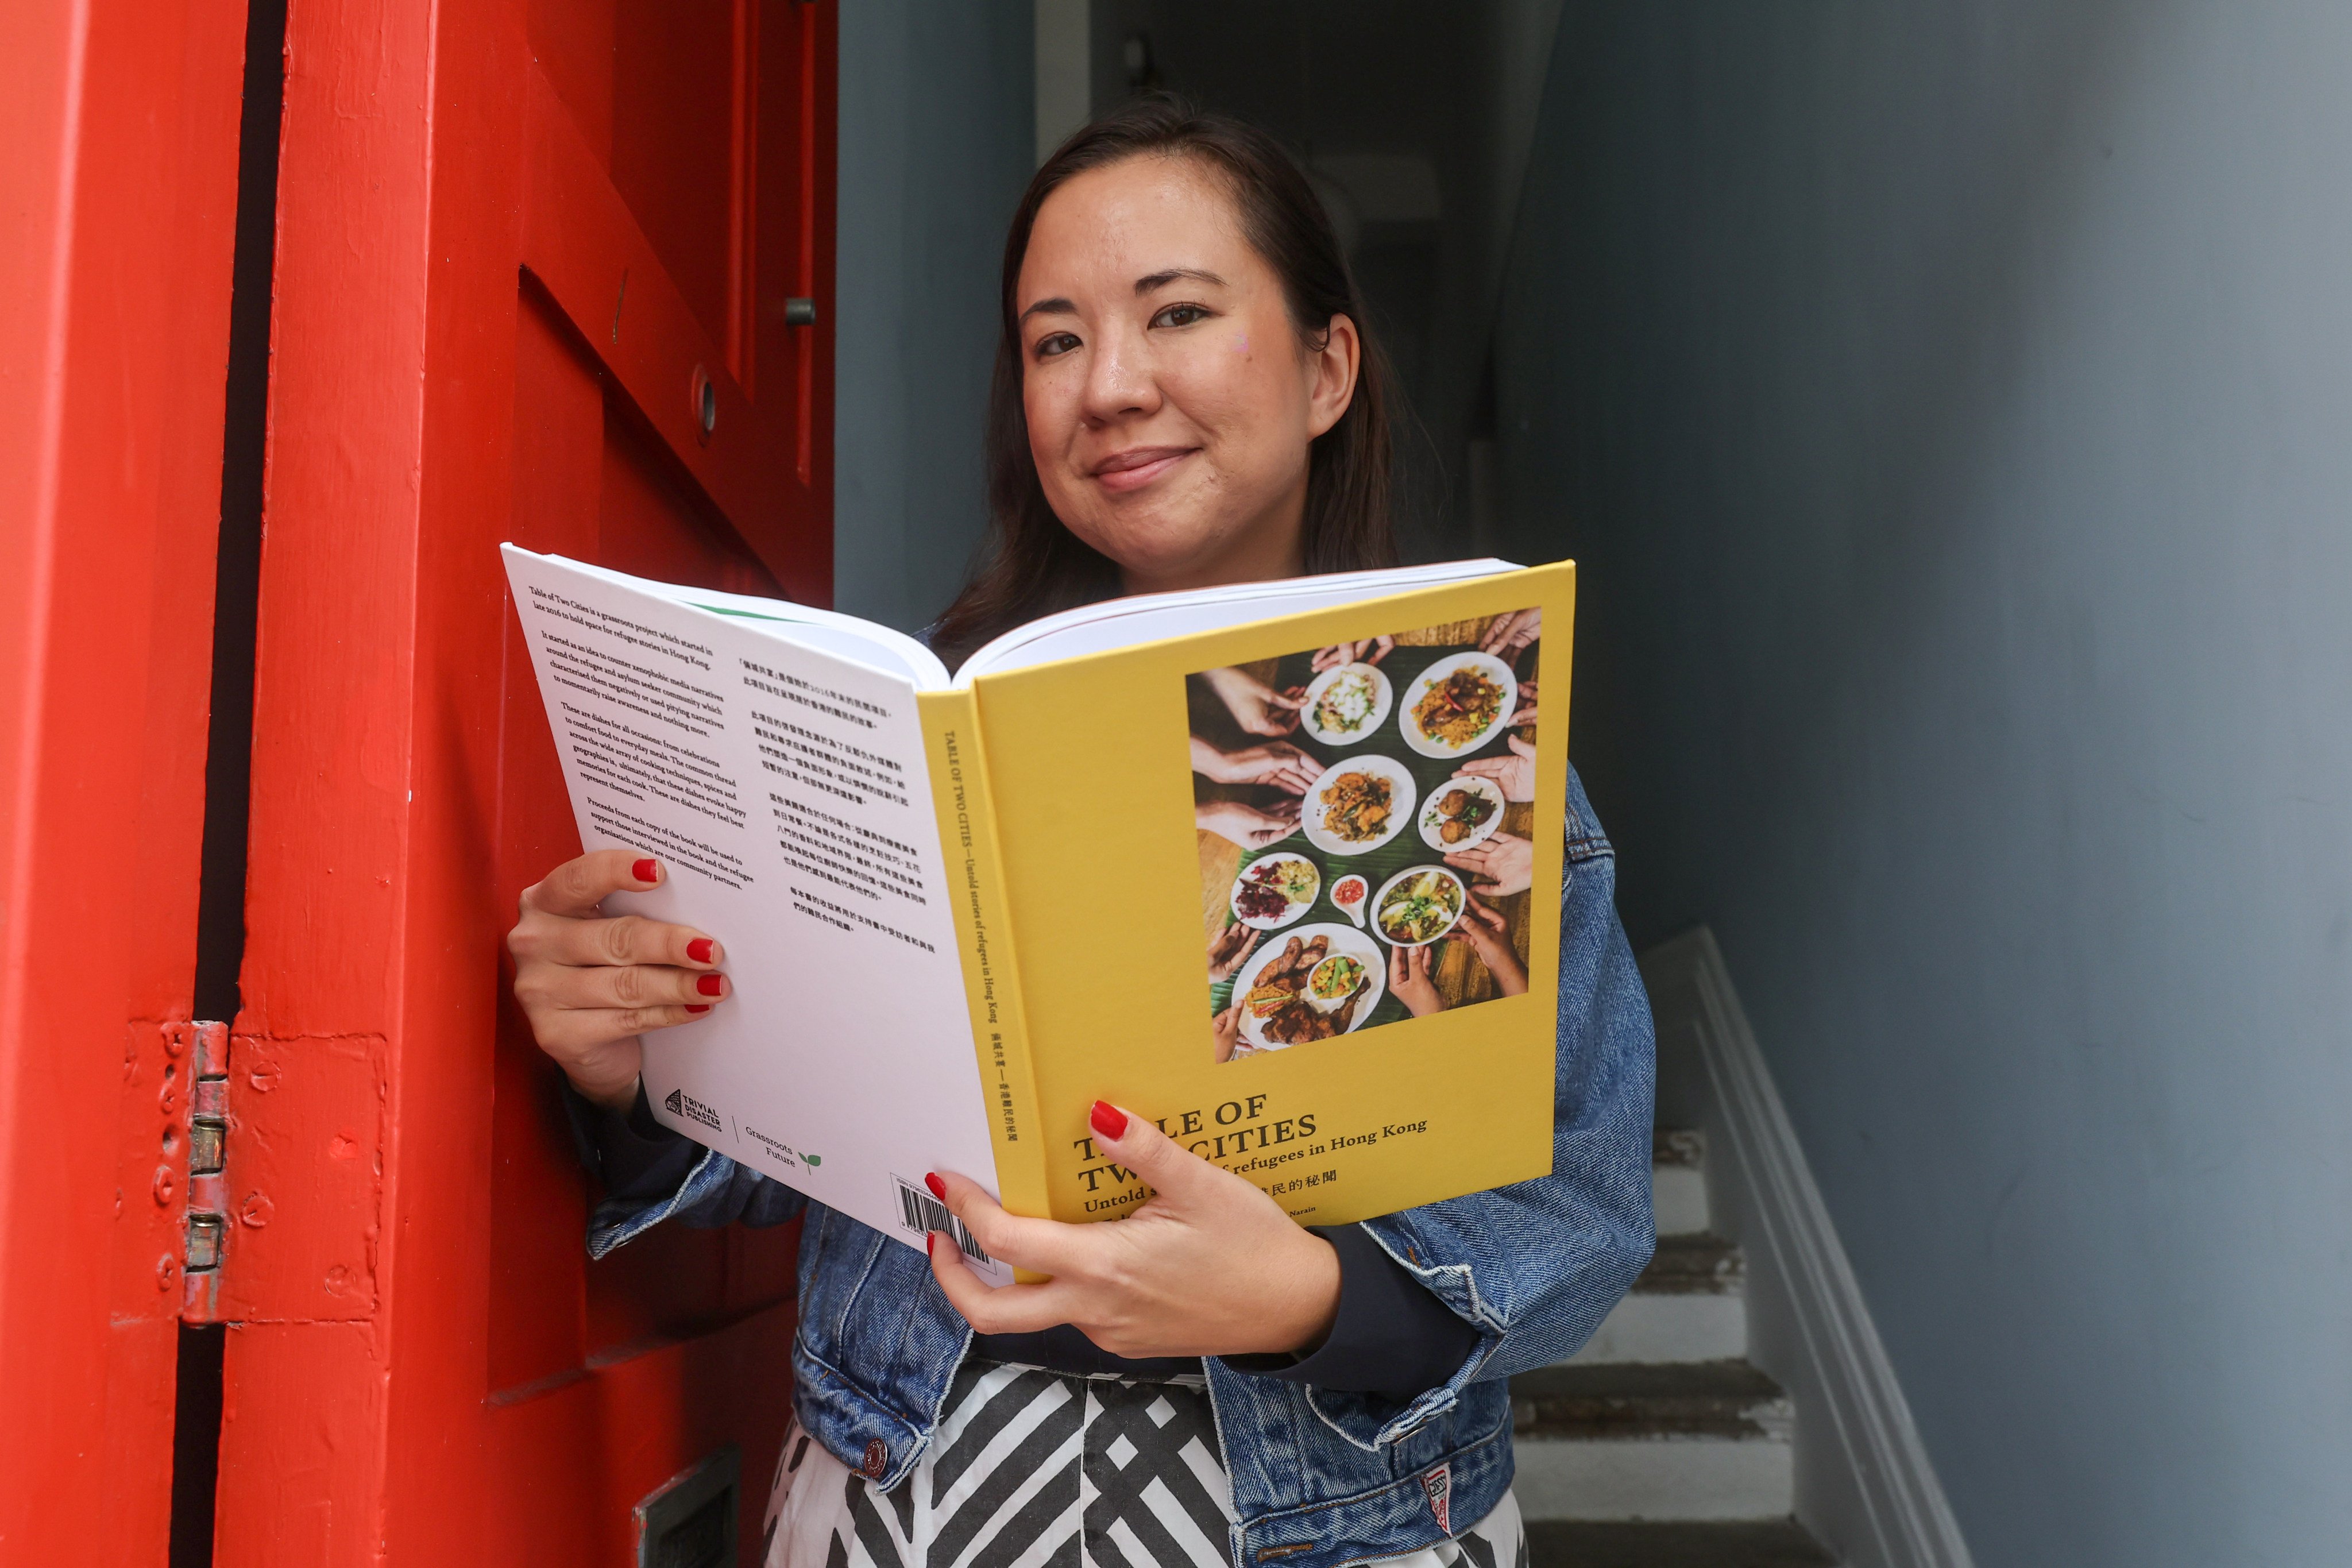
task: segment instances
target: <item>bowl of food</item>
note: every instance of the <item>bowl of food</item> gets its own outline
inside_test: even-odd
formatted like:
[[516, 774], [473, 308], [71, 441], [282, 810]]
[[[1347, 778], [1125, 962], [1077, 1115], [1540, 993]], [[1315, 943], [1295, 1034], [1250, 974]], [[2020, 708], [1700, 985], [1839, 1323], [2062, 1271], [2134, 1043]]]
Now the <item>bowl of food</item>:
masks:
[[1423, 842], [1442, 854], [1454, 853], [1483, 842], [1500, 827], [1506, 800], [1499, 785], [1488, 778], [1462, 774], [1433, 787], [1419, 813], [1418, 828]]
[[1292, 931], [1279, 948], [1265, 942], [1237, 980], [1232, 995], [1242, 1007], [1240, 1029], [1243, 1039], [1251, 1046], [1270, 1050], [1334, 1037], [1362, 1026], [1385, 992], [1385, 966], [1378, 948], [1366, 934], [1339, 923], [1317, 923]]
[[1509, 666], [1493, 656], [1473, 650], [1438, 659], [1405, 685], [1399, 726], [1408, 747], [1423, 757], [1450, 758], [1464, 755], [1479, 748], [1507, 726], [1516, 708], [1517, 680]]
[[1367, 753], [1331, 764], [1309, 789], [1302, 803], [1302, 828], [1310, 844], [1328, 854], [1348, 856], [1364, 854], [1388, 842], [1411, 821], [1417, 793], [1412, 777], [1401, 763], [1390, 758]]
[[1362, 960], [1348, 952], [1331, 952], [1308, 973], [1306, 994], [1311, 1005], [1328, 1010], [1341, 1005], [1360, 989], [1368, 967]]
[[1313, 861], [1297, 853], [1285, 852], [1262, 857], [1244, 868], [1235, 879], [1229, 895], [1229, 905], [1236, 921], [1257, 931], [1273, 931], [1286, 926], [1300, 918], [1313, 903], [1320, 889], [1321, 875]]
[[1385, 940], [1399, 947], [1426, 946], [1445, 935], [1460, 920], [1465, 904], [1466, 886], [1456, 873], [1444, 866], [1423, 866], [1403, 870], [1382, 885], [1372, 903], [1372, 925]]
[[1386, 675], [1373, 665], [1353, 661], [1323, 671], [1311, 681], [1303, 694], [1300, 711], [1303, 729], [1314, 739], [1332, 747], [1349, 747], [1378, 730], [1386, 720], [1393, 703], [1393, 689]]
[[1370, 889], [1368, 881], [1360, 875], [1350, 874], [1333, 880], [1329, 894], [1331, 900], [1357, 927], [1361, 928], [1366, 921], [1365, 906]]

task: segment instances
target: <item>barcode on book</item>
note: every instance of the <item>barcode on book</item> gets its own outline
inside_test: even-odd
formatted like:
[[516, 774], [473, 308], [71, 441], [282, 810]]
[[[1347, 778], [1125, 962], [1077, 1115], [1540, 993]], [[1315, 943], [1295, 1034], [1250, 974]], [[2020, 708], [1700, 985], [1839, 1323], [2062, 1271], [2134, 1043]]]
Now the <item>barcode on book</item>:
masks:
[[951, 1213], [925, 1189], [893, 1175], [904, 1225], [918, 1234], [938, 1231], [949, 1234], [962, 1252], [982, 1265], [995, 1267], [994, 1263]]

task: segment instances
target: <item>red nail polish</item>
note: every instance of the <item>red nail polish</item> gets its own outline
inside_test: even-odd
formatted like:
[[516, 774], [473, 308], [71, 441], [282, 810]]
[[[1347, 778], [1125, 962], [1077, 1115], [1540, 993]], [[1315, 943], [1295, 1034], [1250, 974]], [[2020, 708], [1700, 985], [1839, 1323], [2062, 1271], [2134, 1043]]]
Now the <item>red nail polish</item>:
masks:
[[711, 1010], [710, 1004], [699, 1005], [687, 1004], [684, 1009], [690, 1014], [697, 1015], [705, 1014]]
[[927, 1257], [935, 1255], [938, 1232], [926, 1232], [926, 1246]]
[[710, 963], [714, 948], [714, 940], [705, 937], [692, 940], [687, 945], [687, 952], [691, 962], [698, 963]]
[[943, 1181], [938, 1174], [927, 1173], [924, 1180], [933, 1196], [944, 1202], [948, 1194]]
[[707, 995], [716, 996], [722, 994], [724, 983], [722, 977], [715, 973], [708, 973], [697, 977], [697, 988], [699, 994]]
[[649, 858], [636, 859], [632, 866], [632, 876], [637, 881], [650, 883], [657, 881], [659, 869], [656, 860]]
[[1089, 1122], [1095, 1131], [1102, 1137], [1115, 1140], [1122, 1136], [1128, 1125], [1129, 1118], [1124, 1112], [1104, 1101], [1097, 1100], [1090, 1109]]

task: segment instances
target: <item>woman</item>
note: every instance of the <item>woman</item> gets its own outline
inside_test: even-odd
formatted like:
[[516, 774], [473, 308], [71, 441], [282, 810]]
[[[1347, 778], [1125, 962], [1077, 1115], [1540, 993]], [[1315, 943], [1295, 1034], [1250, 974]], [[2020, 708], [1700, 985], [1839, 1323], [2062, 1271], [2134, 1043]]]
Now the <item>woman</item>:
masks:
[[[1560, 985], [1553, 1175], [1326, 1232], [1298, 1228], [1256, 1187], [1180, 1150], [1147, 1121], [1097, 1102], [1090, 1118], [1103, 1153], [1139, 1173], [1156, 1196], [1129, 1219], [1078, 1226], [1007, 1215], [962, 1173], [935, 1173], [932, 1188], [987, 1251], [1052, 1279], [991, 1289], [946, 1246], [929, 1260], [657, 1126], [638, 1089], [639, 1036], [726, 1005], [725, 955], [716, 935], [597, 913], [605, 894], [656, 884], [659, 863], [622, 850], [581, 857], [526, 892], [511, 942], [518, 999], [572, 1089], [575, 1117], [608, 1191], [589, 1236], [599, 1255], [662, 1219], [771, 1224], [804, 1212], [794, 1415], [770, 1506], [770, 1563], [1265, 1563], [1307, 1568], [1387, 1557], [1516, 1562], [1524, 1552], [1510, 1480], [1508, 1374], [1565, 1356], [1585, 1340], [1647, 1260], [1651, 1042], [1648, 1011], [1612, 906], [1612, 855], [1572, 785]], [[1090, 598], [1391, 563], [1387, 386], [1341, 254], [1303, 177], [1268, 137], [1156, 99], [1083, 130], [1038, 172], [1014, 218], [1003, 264], [1003, 334], [989, 416], [992, 551], [932, 637], [950, 660], [1005, 627]], [[1282, 732], [1281, 693], [1234, 691], [1268, 736]]]

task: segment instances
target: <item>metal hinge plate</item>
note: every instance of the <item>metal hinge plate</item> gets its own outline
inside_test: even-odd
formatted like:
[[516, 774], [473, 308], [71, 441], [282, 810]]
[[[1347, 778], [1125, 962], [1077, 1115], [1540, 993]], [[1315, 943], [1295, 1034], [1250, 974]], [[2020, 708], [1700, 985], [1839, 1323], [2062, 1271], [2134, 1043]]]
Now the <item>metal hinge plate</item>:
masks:
[[183, 1294], [182, 1321], [198, 1325], [217, 1322], [219, 1285], [228, 1238], [225, 1174], [226, 1148], [232, 1127], [226, 1106], [229, 1031], [226, 1023], [198, 1021], [191, 1026], [192, 1090], [185, 1103], [188, 1162], [185, 1208], [181, 1227]]

